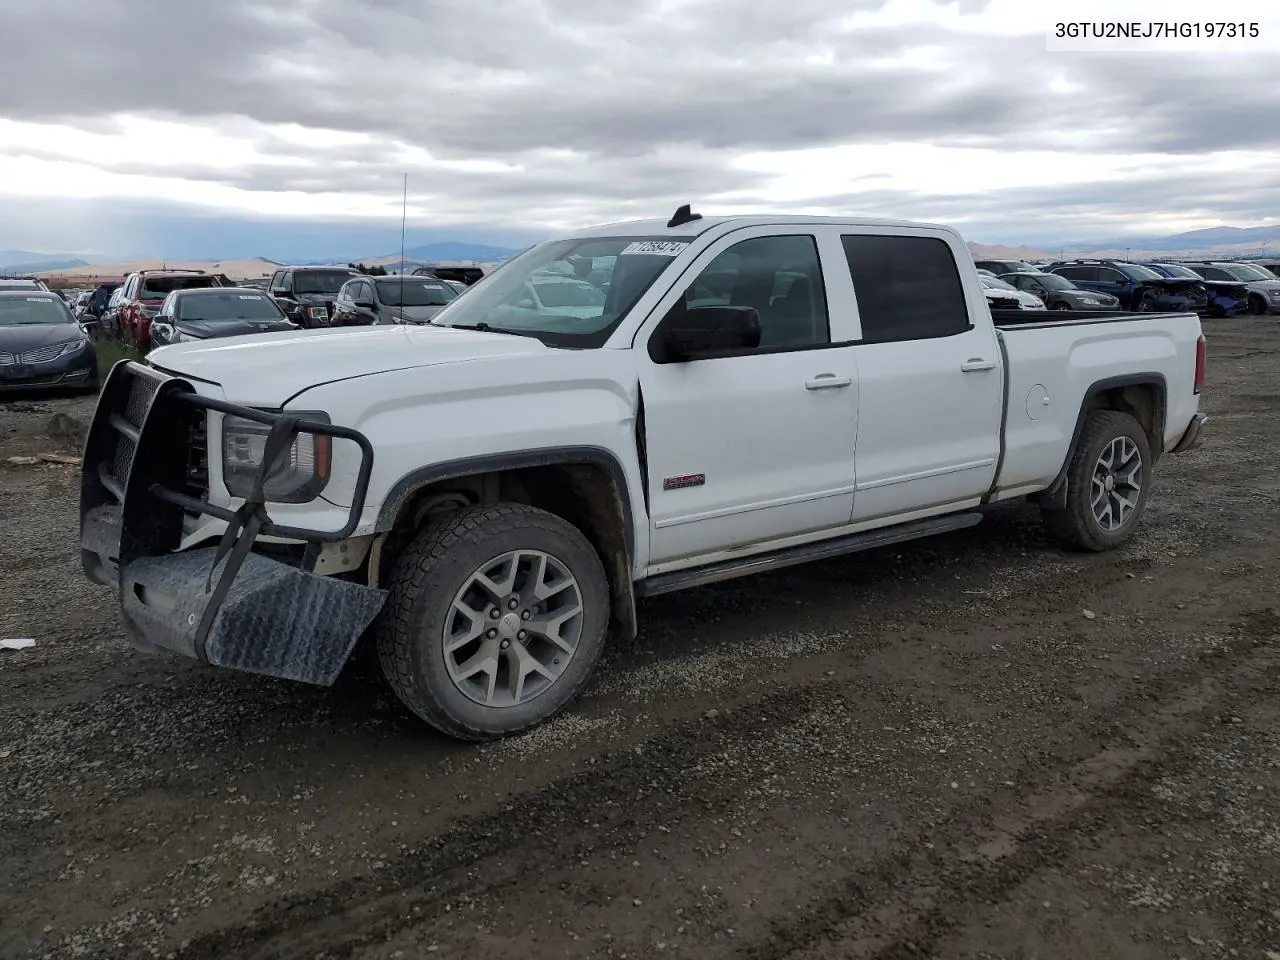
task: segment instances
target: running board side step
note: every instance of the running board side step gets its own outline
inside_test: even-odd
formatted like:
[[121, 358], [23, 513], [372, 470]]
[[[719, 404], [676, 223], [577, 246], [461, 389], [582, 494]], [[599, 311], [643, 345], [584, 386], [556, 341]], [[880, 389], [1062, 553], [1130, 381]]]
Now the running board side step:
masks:
[[700, 567], [653, 576], [637, 582], [634, 589], [638, 597], [650, 597], [813, 561], [826, 559], [972, 527], [978, 524], [984, 516], [979, 512], [966, 512], [921, 520], [754, 555], [738, 560], [723, 561]]

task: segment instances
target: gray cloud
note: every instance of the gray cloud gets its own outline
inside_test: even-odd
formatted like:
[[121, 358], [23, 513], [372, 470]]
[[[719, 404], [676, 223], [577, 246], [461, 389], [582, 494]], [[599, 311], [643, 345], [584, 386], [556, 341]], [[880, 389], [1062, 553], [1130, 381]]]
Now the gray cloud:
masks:
[[[763, 189], [766, 178], [730, 165], [743, 152], [896, 141], [962, 146], [1118, 153], [1180, 153], [1280, 147], [1280, 124], [1272, 122], [1280, 63], [1273, 55], [1046, 54], [1041, 35], [1014, 38], [955, 33], [937, 25], [845, 29], [849, 14], [881, 10], [887, 0], [591, 0], [164, 0], [44, 0], [39, 4], [7, 3], [0, 38], [0, 115], [14, 120], [66, 120], [88, 130], [112, 132], [121, 113], [195, 120], [254, 140], [260, 153], [277, 161], [229, 168], [195, 155], [185, 164], [135, 163], [104, 167], [125, 173], [183, 177], [262, 191], [351, 192], [398, 198], [401, 172], [408, 168], [417, 208], [448, 207], [447, 219], [527, 225], [662, 211], [681, 200]], [[902, 215], [929, 206], [958, 215], [1017, 218], [1028, 208], [1070, 227], [1081, 210], [1167, 211], [1171, 202], [1221, 218], [1255, 218], [1271, 213], [1260, 191], [1224, 189], [1219, 178], [1167, 185], [1143, 176], [1141, 182], [959, 197], [864, 193], [836, 199], [845, 208]], [[440, 160], [487, 158], [515, 165], [520, 173], [441, 171], [397, 159], [403, 146], [424, 148]], [[371, 135], [370, 143], [299, 146], [262, 125], [289, 124]], [[943, 50], [947, 63], [931, 68], [909, 54], [923, 45]], [[986, 0], [963, 0], [961, 9], [978, 13]], [[1058, 81], [1076, 86], [1072, 93], [1053, 93]], [[28, 156], [51, 155], [34, 143]]]

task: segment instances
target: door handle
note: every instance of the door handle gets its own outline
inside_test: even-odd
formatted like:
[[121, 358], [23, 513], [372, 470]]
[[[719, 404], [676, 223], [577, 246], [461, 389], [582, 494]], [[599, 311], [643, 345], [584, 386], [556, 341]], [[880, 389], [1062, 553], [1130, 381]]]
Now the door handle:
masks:
[[984, 360], [980, 358], [971, 358], [961, 365], [961, 370], [966, 373], [992, 370], [997, 366], [995, 361]]
[[806, 382], [805, 386], [807, 390], [811, 391], [816, 390], [842, 388], [852, 385], [852, 377], [838, 377], [834, 374], [826, 373], [828, 374], [821, 374]]

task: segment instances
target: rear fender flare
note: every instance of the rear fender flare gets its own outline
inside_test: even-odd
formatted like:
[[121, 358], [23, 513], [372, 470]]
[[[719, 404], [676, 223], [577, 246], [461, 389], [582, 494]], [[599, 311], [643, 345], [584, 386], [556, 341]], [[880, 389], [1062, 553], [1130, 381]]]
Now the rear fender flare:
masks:
[[1039, 494], [1038, 501], [1042, 506], [1051, 509], [1065, 509], [1067, 502], [1067, 474], [1094, 399], [1102, 392], [1122, 387], [1142, 386], [1155, 388], [1154, 432], [1160, 436], [1160, 443], [1152, 445], [1154, 451], [1163, 449], [1163, 438], [1167, 415], [1167, 382], [1165, 376], [1158, 372], [1153, 371], [1102, 379], [1090, 385], [1083, 397], [1064, 461], [1052, 484]]

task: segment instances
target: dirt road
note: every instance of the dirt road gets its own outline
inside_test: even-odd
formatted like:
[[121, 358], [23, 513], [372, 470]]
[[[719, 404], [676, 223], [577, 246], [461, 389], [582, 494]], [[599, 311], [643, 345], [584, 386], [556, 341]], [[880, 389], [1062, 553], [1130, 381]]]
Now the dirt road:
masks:
[[53, 410], [86, 416], [85, 402], [52, 401], [38, 412], [0, 414], [0, 637], [35, 637], [36, 649], [0, 654], [0, 957], [232, 958], [604, 957], [783, 958], [1280, 958], [1280, 468], [1280, 322], [1210, 321], [1210, 439], [1202, 450], [1162, 462], [1141, 536], [1119, 553], [1069, 556], [1049, 546], [1030, 507], [1006, 504], [966, 533], [645, 602], [639, 643], [614, 652], [576, 710], [522, 738], [475, 748], [440, 739], [409, 716], [375, 677], [349, 676], [327, 691], [135, 655], [124, 644], [109, 593], [83, 582], [77, 565], [75, 467], [4, 465], [5, 457], [75, 446], [41, 437]]

